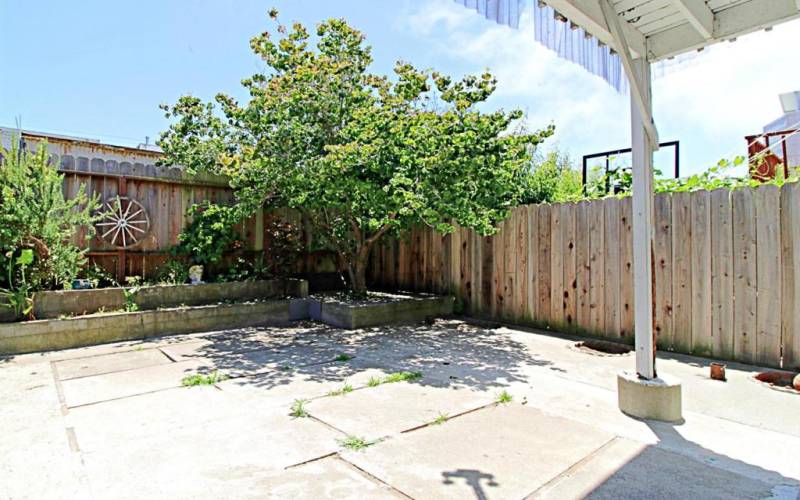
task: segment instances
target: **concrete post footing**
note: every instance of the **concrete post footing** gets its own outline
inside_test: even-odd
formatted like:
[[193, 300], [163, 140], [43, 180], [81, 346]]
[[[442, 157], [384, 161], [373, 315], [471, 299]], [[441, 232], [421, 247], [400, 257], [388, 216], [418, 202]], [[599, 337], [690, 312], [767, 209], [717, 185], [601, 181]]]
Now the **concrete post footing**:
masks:
[[618, 384], [618, 404], [621, 411], [634, 417], [661, 421], [674, 422], [682, 420], [682, 408], [681, 385], [679, 379], [664, 373], [654, 379], [642, 379], [635, 372], [625, 371], [618, 374], [617, 378]]

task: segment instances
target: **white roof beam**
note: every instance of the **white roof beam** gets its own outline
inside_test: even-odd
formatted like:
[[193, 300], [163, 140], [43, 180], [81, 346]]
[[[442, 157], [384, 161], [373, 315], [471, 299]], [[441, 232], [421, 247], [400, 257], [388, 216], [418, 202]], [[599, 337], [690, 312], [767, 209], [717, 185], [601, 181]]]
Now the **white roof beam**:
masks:
[[[610, 32], [617, 46], [621, 47], [620, 58], [631, 87], [631, 96], [638, 109], [641, 120], [652, 149], [656, 151], [659, 147], [659, 139], [652, 115], [651, 110], [649, 88], [644, 87], [650, 82], [643, 82], [635, 70], [633, 61], [623, 28], [623, 24], [609, 0], [599, 0], [599, 5]], [[649, 64], [646, 58], [642, 64]]]
[[[543, 0], [547, 4], [558, 12], [602, 42], [615, 49], [618, 53], [622, 53], [622, 47], [618, 46], [605, 20], [598, 0]], [[626, 22], [622, 27], [632, 57], [637, 58], [646, 55], [646, 43], [644, 35]]]
[[683, 15], [704, 39], [711, 39], [713, 35], [714, 19], [714, 14], [703, 0], [672, 0], [674, 4]]
[[651, 35], [647, 41], [649, 60], [658, 60], [703, 47], [711, 43], [733, 38], [800, 17], [800, 0], [750, 0], [719, 11], [715, 14], [713, 30], [711, 39], [704, 38], [692, 25], [687, 23], [665, 31]]

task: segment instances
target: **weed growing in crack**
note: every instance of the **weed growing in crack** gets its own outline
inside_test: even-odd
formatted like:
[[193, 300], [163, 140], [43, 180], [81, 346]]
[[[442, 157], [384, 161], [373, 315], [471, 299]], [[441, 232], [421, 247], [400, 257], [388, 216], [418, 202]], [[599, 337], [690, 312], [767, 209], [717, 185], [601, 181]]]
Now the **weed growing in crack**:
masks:
[[369, 387], [375, 387], [381, 384], [381, 379], [380, 379], [376, 377], [372, 377], [368, 380], [367, 385]]
[[502, 404], [506, 404], [512, 402], [513, 398], [513, 396], [505, 390], [503, 390], [498, 396], [496, 400], [497, 403]]
[[347, 354], [338, 354], [334, 359], [335, 361], [340, 362], [345, 362], [351, 360], [354, 356]]
[[198, 374], [188, 375], [183, 378], [181, 382], [181, 386], [188, 387], [206, 385], [212, 385], [230, 378], [226, 375], [218, 371], [215, 371], [209, 374]]
[[388, 375], [383, 379], [382, 383], [393, 383], [405, 381], [414, 381], [422, 378], [422, 372], [410, 372], [404, 371], [402, 372], [398, 372], [392, 373]]
[[430, 423], [433, 425], [440, 425], [446, 422], [450, 418], [447, 413], [442, 413], [440, 412], [438, 416]]
[[304, 406], [309, 402], [305, 399], [296, 399], [293, 403], [290, 409], [290, 416], [297, 418], [305, 418], [309, 416], [309, 414]]
[[329, 396], [339, 396], [344, 395], [353, 391], [353, 387], [349, 384], [345, 384], [342, 388], [337, 390], [331, 391], [326, 394]]
[[363, 438], [351, 435], [348, 435], [346, 438], [338, 440], [339, 445], [346, 448], [356, 451], [362, 450], [376, 443], [373, 441], [368, 441]]

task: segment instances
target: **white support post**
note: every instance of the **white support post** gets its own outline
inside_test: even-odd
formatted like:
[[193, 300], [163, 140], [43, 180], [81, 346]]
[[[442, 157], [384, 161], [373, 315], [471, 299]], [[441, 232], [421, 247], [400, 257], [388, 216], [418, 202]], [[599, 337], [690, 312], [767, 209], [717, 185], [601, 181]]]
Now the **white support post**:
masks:
[[[636, 369], [639, 376], [646, 379], [656, 378], [655, 365], [655, 344], [653, 332], [652, 275], [653, 209], [653, 174], [652, 167], [654, 146], [648, 133], [647, 121], [651, 115], [652, 104], [650, 63], [643, 58], [632, 61], [633, 72], [639, 82], [642, 93], [639, 103], [632, 94], [631, 101], [633, 183], [632, 221], [633, 239], [634, 303]], [[641, 109], [643, 103], [645, 110]]]

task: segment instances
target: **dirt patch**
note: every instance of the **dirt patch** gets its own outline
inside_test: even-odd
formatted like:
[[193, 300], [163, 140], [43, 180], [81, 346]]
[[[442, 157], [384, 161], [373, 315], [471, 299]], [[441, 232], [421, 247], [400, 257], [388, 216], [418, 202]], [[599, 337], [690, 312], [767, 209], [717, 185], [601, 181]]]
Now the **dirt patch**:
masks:
[[774, 370], [760, 373], [754, 376], [755, 380], [773, 389], [796, 394], [800, 394], [800, 392], [793, 387], [793, 379], [797, 374], [790, 372]]
[[602, 355], [613, 355], [611, 356], [625, 355], [632, 352], [632, 348], [624, 344], [614, 342], [599, 340], [586, 340], [574, 344], [574, 347], [580, 350], [591, 354]]

